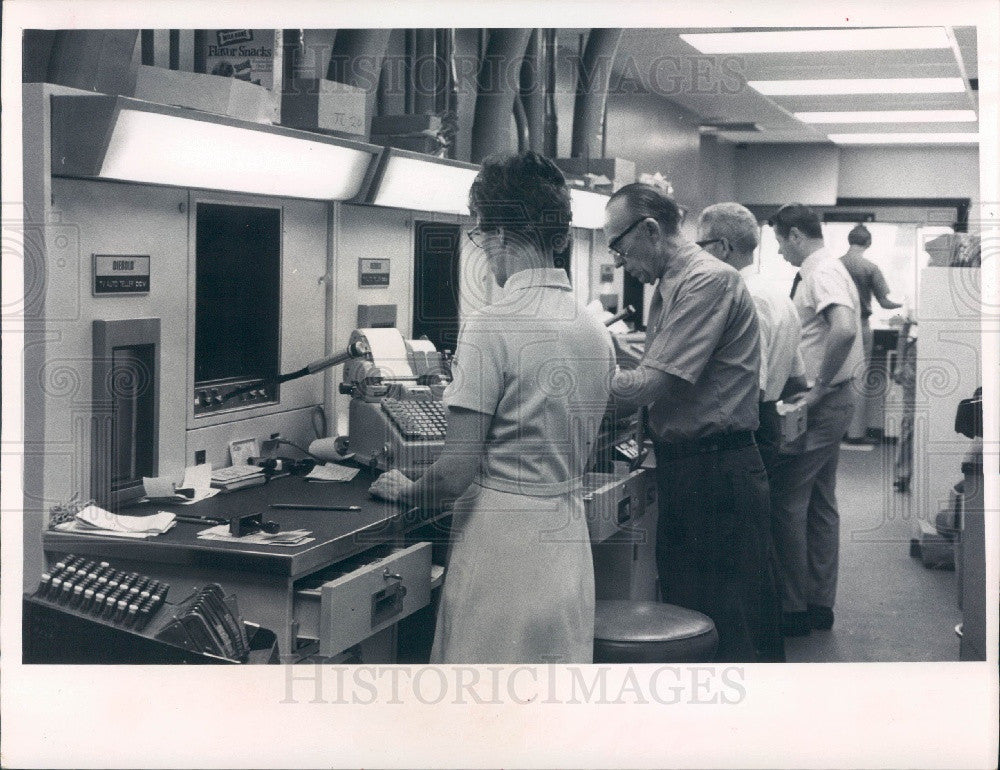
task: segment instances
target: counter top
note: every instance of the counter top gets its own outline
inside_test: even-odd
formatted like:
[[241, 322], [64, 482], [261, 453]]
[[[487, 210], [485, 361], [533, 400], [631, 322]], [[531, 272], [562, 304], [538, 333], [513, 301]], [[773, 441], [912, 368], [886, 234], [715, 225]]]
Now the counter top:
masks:
[[[397, 536], [436, 517], [417, 510], [409, 511], [395, 504], [373, 498], [367, 490], [378, 474], [363, 468], [351, 482], [317, 483], [290, 476], [274, 479], [264, 485], [221, 494], [191, 505], [138, 504], [118, 512], [139, 515], [163, 510], [180, 515], [210, 516], [228, 519], [233, 516], [261, 512], [266, 520], [276, 521], [282, 530], [303, 529], [311, 531], [312, 542], [292, 547], [224, 542], [198, 539], [197, 533], [212, 526], [178, 521], [169, 532], [146, 539], [130, 539], [44, 532], [43, 547], [48, 551], [126, 559], [136, 559], [219, 569], [250, 570], [297, 578], [382, 543], [390, 542]], [[269, 508], [269, 504], [278, 502], [325, 505], [359, 505], [360, 511], [285, 510]]]

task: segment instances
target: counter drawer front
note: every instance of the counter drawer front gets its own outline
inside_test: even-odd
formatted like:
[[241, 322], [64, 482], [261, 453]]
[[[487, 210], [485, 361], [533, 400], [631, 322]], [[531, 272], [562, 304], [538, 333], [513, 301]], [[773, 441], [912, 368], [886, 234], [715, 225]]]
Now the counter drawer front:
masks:
[[302, 636], [318, 638], [320, 654], [327, 657], [336, 655], [427, 605], [430, 601], [431, 565], [431, 543], [422, 542], [398, 551], [312, 589], [297, 591], [295, 599], [295, 615]]
[[[585, 496], [585, 512], [592, 542], [596, 543], [603, 542], [621, 529], [630, 527], [635, 521], [643, 516], [647, 505], [651, 504], [655, 506], [655, 485], [650, 492], [649, 485], [652, 475], [647, 478], [646, 469], [638, 469], [627, 476], [616, 478], [609, 476], [608, 481]], [[595, 479], [604, 474], [592, 474]]]

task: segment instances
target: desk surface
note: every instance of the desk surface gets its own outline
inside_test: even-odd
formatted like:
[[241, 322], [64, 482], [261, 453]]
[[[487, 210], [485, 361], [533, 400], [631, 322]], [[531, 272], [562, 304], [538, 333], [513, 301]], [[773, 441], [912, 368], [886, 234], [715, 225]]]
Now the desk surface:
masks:
[[[303, 529], [312, 531], [313, 542], [291, 547], [232, 543], [197, 539], [196, 534], [212, 525], [177, 522], [168, 533], [146, 539], [122, 539], [46, 532], [43, 537], [44, 550], [207, 567], [215, 569], [253, 570], [296, 578], [375, 546], [392, 540], [398, 534], [433, 519], [416, 510], [411, 514], [399, 506], [372, 498], [367, 490], [377, 474], [363, 468], [353, 481], [340, 483], [312, 483], [298, 477], [276, 478], [264, 485], [218, 495], [191, 505], [142, 504], [122, 511], [131, 515], [164, 510], [180, 515], [196, 515], [229, 518], [235, 515], [262, 512], [267, 520], [277, 521], [282, 530]], [[270, 509], [271, 502], [308, 503], [327, 505], [360, 505], [361, 511], [322, 511]]]

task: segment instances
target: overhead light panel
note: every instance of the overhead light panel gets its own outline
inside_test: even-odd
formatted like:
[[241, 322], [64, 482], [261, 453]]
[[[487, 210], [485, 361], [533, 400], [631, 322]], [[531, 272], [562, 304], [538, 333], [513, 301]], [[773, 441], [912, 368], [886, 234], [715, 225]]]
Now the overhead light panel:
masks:
[[386, 148], [380, 164], [364, 202], [386, 207], [464, 215], [469, 216], [468, 202], [469, 190], [479, 170], [479, 166], [438, 158], [394, 148]]
[[975, 133], [845, 133], [841, 134], [830, 134], [827, 138], [838, 144], [974, 144], [979, 142], [979, 134]]
[[874, 79], [833, 79], [748, 81], [748, 85], [762, 94], [772, 96], [807, 96], [876, 94], [881, 95], [927, 93], [963, 93], [966, 89], [965, 81], [959, 77], [951, 78], [896, 78]]
[[807, 123], [857, 124], [864, 123], [922, 123], [945, 122], [974, 122], [978, 119], [975, 110], [891, 110], [887, 111], [852, 111], [830, 112], [795, 112], [794, 117]]
[[372, 160], [379, 150], [377, 146], [274, 126], [251, 123], [209, 113], [175, 108], [123, 97], [91, 96], [53, 96], [52, 173], [57, 176], [88, 177], [148, 184], [230, 191], [273, 196], [325, 200], [347, 200], [358, 193]]
[[734, 54], [781, 53], [937, 49], [951, 48], [951, 44], [944, 27], [916, 27], [910, 28], [821, 29], [718, 33], [699, 33], [681, 34], [680, 38], [703, 54]]

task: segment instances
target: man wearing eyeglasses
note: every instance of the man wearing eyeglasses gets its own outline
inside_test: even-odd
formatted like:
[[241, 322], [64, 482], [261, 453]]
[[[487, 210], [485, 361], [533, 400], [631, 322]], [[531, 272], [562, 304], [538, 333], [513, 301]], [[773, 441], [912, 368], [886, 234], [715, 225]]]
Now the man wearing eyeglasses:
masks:
[[780, 421], [776, 407], [777, 401], [807, 390], [803, 357], [799, 349], [802, 327], [796, 308], [786, 289], [767, 281], [753, 271], [754, 254], [759, 243], [759, 225], [755, 216], [743, 206], [734, 202], [725, 202], [709, 206], [701, 212], [698, 222], [699, 237], [707, 252], [740, 271], [756, 306], [761, 340], [760, 395], [759, 414], [760, 426], [755, 436], [768, 473], [773, 500], [777, 478], [775, 471], [779, 461]]
[[611, 391], [620, 403], [649, 407], [647, 429], [655, 448], [660, 506], [656, 549], [662, 600], [699, 611], [713, 619], [719, 634], [718, 662], [752, 662], [784, 659], [773, 575], [769, 567], [769, 497], [767, 477], [753, 435], [758, 426], [760, 347], [758, 323], [754, 303], [737, 270], [719, 261], [680, 233], [680, 211], [673, 199], [651, 185], [629, 184], [613, 194], [606, 208], [605, 231], [616, 264], [644, 283], [655, 284], [648, 316], [646, 350], [635, 369], [615, 373]]

